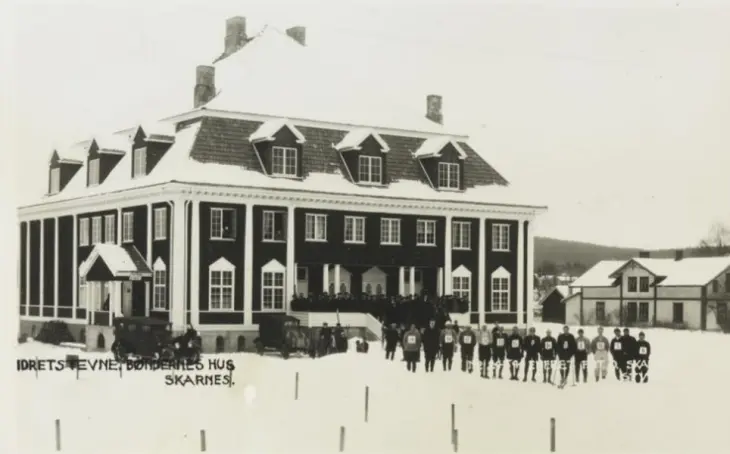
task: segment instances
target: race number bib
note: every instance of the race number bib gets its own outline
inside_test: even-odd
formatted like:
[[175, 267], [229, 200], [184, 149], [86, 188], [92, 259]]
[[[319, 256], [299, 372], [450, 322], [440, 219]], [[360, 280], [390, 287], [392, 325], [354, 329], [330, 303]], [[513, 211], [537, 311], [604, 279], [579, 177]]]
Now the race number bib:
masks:
[[469, 335], [465, 335], [464, 338], [464, 343], [471, 343], [472, 339], [473, 338]]
[[642, 355], [647, 355], [647, 348], [644, 346], [643, 346], [639, 348], [639, 354]]
[[621, 351], [622, 347], [620, 342], [616, 342], [614, 345], [614, 349], [617, 351]]
[[504, 339], [502, 338], [498, 338], [496, 343], [498, 347], [503, 347], [504, 345]]
[[416, 342], [416, 336], [414, 335], [408, 335], [407, 338], [407, 343], [411, 344], [415, 344]]
[[596, 343], [596, 346], [597, 350], [603, 350], [605, 349], [605, 345], [604, 342], [600, 341]]
[[577, 344], [578, 350], [585, 350], [585, 343], [583, 341], [579, 341]]
[[513, 340], [512, 340], [511, 344], [512, 348], [519, 348], [519, 340], [515, 340], [517, 339]]
[[565, 341], [563, 343], [563, 349], [567, 350], [568, 348], [568, 343], [569, 342]]
[[447, 343], [452, 343], [453, 341], [453, 336], [451, 335], [445, 335], [444, 338], [444, 342]]
[[552, 342], [551, 341], [547, 341], [546, 343], [545, 341], [545, 349], [550, 350], [553, 348]]

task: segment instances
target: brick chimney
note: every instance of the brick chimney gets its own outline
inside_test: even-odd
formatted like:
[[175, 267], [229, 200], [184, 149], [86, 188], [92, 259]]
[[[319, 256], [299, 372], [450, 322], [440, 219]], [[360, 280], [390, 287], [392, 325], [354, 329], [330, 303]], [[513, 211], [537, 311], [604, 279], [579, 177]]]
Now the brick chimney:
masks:
[[224, 55], [226, 56], [230, 55], [240, 49], [245, 44], [247, 39], [246, 30], [246, 20], [244, 17], [236, 16], [237, 17], [232, 17], [226, 20], [226, 32], [224, 50]]
[[650, 252], [648, 251], [640, 251], [639, 254], [639, 258], [650, 258]]
[[196, 68], [196, 84], [194, 90], [194, 108], [197, 108], [209, 102], [215, 95], [216, 90], [215, 87], [215, 68], [212, 66], [201, 65]]
[[675, 251], [675, 260], [678, 261], [682, 260], [684, 251], [680, 249], [676, 250]]
[[286, 30], [287, 35], [295, 40], [303, 46], [306, 46], [306, 28], [302, 26], [296, 26], [290, 28]]
[[440, 95], [436, 95], [432, 94], [427, 96], [427, 109], [426, 118], [427, 118], [439, 124], [443, 124], [442, 103], [442, 98]]

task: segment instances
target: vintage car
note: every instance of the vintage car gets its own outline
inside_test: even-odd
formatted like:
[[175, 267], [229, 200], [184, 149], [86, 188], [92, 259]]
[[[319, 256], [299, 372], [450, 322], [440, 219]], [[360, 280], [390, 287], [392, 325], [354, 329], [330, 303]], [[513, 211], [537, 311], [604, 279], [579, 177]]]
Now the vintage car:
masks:
[[278, 351], [284, 359], [288, 359], [292, 352], [303, 352], [311, 355], [311, 348], [310, 333], [308, 329], [301, 327], [298, 319], [292, 316], [285, 314], [261, 314], [259, 322], [259, 335], [254, 341], [257, 352], [262, 356], [267, 349]]
[[169, 322], [162, 320], [146, 317], [117, 317], [113, 321], [115, 339], [111, 347], [112, 353], [117, 361], [124, 361], [132, 358], [151, 359], [184, 359], [190, 361], [197, 361], [200, 357], [200, 338], [188, 339], [183, 336], [173, 338]]

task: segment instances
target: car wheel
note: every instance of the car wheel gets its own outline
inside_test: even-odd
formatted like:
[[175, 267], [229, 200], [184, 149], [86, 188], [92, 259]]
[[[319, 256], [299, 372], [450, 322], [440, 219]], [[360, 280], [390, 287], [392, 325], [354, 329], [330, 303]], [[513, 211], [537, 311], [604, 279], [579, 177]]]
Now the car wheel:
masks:
[[264, 346], [262, 342], [260, 341], [256, 341], [255, 346], [256, 346], [256, 350], [259, 355], [263, 355], [264, 353]]
[[286, 344], [282, 346], [281, 350], [281, 354], [284, 359], [288, 359], [290, 355], [289, 348]]

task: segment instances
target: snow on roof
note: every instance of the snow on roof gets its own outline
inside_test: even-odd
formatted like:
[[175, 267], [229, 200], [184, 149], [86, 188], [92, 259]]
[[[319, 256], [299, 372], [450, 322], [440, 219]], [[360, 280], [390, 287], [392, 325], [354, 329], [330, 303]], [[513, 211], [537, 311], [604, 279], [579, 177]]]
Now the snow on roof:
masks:
[[614, 277], [618, 277], [618, 276], [625, 266], [633, 262], [639, 265], [656, 276], [667, 276], [673, 271], [673, 259], [647, 258], [634, 258], [625, 262], [616, 269], [611, 275]]
[[554, 288], [557, 289], [563, 297], [566, 297], [570, 295], [570, 291], [569, 286], [565, 285], [559, 285]]
[[147, 122], [140, 125], [142, 129], [147, 137], [152, 136], [159, 136], [174, 137], [176, 132], [176, 126], [174, 123], [163, 121], [158, 121], [154, 122]]
[[624, 264], [627, 262], [624, 260], [604, 260], [599, 262], [587, 271], [570, 285], [572, 287], [605, 287], [612, 286], [614, 279], [610, 277], [611, 274]]
[[382, 151], [387, 153], [390, 149], [388, 145], [377, 132], [369, 128], [358, 128], [350, 131], [346, 135], [335, 147], [337, 151], [360, 150], [361, 145], [368, 137], [372, 136], [378, 143], [381, 147]]
[[667, 263], [664, 265], [668, 271], [667, 278], [660, 282], [659, 286], [702, 286], [706, 285], [718, 276], [727, 271], [730, 266], [730, 256], [723, 257], [699, 257], [685, 258], [681, 260], [664, 259]]
[[105, 134], [96, 136], [94, 140], [99, 148], [101, 150], [127, 152], [131, 147], [131, 142], [128, 136], [125, 134], [113, 133], [115, 134]]
[[289, 129], [295, 136], [298, 143], [303, 143], [307, 140], [302, 133], [292, 124], [286, 119], [278, 119], [276, 120], [270, 120], [261, 124], [257, 130], [253, 132], [249, 138], [250, 142], [255, 143], [263, 141], [271, 141], [275, 140], [275, 134], [285, 127]]
[[125, 249], [121, 246], [114, 244], [105, 244], [101, 243], [95, 245], [90, 255], [80, 266], [79, 271], [79, 276], [86, 276], [91, 267], [95, 262], [97, 258], [101, 258], [112, 273], [114, 275], [127, 272], [137, 272], [138, 270], [136, 265]]
[[94, 139], [88, 139], [57, 150], [58, 155], [60, 160], [66, 160], [83, 162], [86, 160], [88, 152]]
[[323, 55], [314, 47], [301, 45], [283, 32], [271, 27], [267, 27], [237, 52], [215, 63], [215, 84], [219, 94], [205, 105], [205, 109], [257, 114], [359, 126], [378, 127], [439, 134], [449, 133], [445, 127], [426, 118], [426, 95], [417, 97], [406, 95], [401, 87], [387, 87], [360, 77], [357, 71], [343, 71], [337, 60], [330, 55]]
[[446, 146], [450, 144], [455, 148], [461, 159], [466, 158], [466, 153], [458, 143], [450, 137], [439, 137], [435, 138], [430, 138], [424, 141], [417, 151], [414, 154], [415, 157], [420, 158], [439, 157]]

